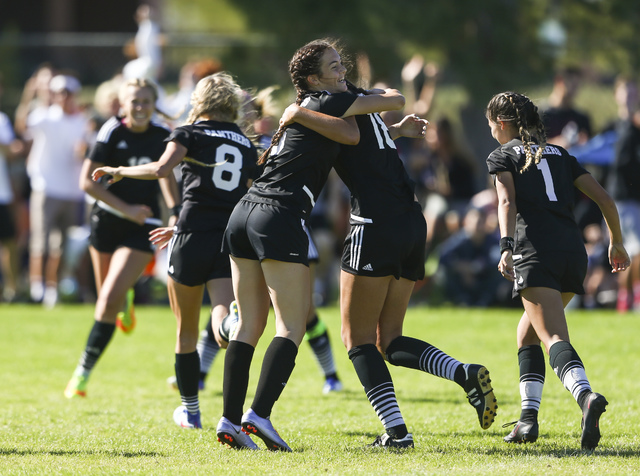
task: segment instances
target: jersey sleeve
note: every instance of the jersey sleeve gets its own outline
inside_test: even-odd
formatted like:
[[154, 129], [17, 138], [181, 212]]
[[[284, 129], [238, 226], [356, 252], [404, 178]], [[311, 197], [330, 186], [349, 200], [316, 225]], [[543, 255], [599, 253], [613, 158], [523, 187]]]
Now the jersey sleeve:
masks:
[[190, 148], [192, 135], [190, 126], [181, 126], [172, 131], [165, 140], [165, 142], [169, 142], [174, 141], [188, 149]]
[[325, 92], [318, 96], [311, 96], [309, 101], [307, 103], [303, 102], [303, 107], [336, 117], [342, 117], [357, 98], [357, 96], [350, 92], [331, 94]]
[[120, 121], [117, 117], [112, 117], [105, 122], [98, 132], [95, 143], [88, 157], [91, 161], [105, 164], [109, 164], [108, 159], [113, 151], [113, 141], [115, 140], [114, 133], [120, 126]]
[[581, 166], [576, 157], [569, 155], [569, 158], [571, 166], [571, 171], [573, 179], [574, 180], [581, 176], [581, 175], [588, 174], [589, 172]]
[[493, 175], [497, 173], [506, 171], [516, 173], [513, 161], [505, 154], [501, 147], [492, 152], [486, 160], [489, 173]]

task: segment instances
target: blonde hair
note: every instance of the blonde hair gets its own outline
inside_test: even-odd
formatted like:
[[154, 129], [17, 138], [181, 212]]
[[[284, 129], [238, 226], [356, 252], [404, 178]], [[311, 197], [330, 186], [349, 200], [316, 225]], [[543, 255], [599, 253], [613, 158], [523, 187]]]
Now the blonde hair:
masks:
[[[499, 121], [508, 122], [514, 122], [522, 141], [526, 159], [525, 163], [519, 172], [523, 173], [530, 167], [532, 163], [539, 164], [546, 144], [546, 130], [539, 114], [538, 109], [528, 97], [522, 94], [511, 92], [504, 92], [496, 95], [489, 102], [486, 109], [486, 117], [491, 121], [495, 123]], [[531, 146], [537, 144], [538, 148], [534, 156]]]
[[242, 98], [242, 89], [236, 84], [231, 75], [225, 72], [220, 72], [202, 78], [197, 84], [191, 98], [191, 104], [192, 108], [187, 119], [187, 123], [192, 123], [204, 116], [217, 116], [229, 122], [233, 122], [237, 120]]
[[173, 120], [178, 118], [171, 116], [159, 109], [156, 104], [159, 96], [158, 91], [158, 86], [151, 80], [147, 78], [132, 78], [124, 81], [120, 87], [118, 97], [121, 104], [125, 101], [127, 88], [132, 87], [136, 87], [142, 89], [148, 89], [152, 93], [154, 100], [154, 111], [168, 119]]

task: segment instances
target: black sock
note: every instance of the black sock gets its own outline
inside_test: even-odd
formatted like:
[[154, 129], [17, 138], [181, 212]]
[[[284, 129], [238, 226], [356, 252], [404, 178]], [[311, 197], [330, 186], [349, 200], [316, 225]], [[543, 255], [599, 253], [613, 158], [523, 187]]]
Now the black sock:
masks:
[[549, 363], [567, 390], [569, 390], [582, 409], [580, 402], [584, 403], [585, 397], [585, 392], [591, 392], [591, 388], [587, 378], [583, 363], [575, 350], [569, 342], [563, 341], [558, 341], [549, 348]]
[[545, 363], [544, 354], [539, 344], [537, 345], [529, 345], [521, 347], [518, 352], [518, 356], [520, 376], [521, 409], [521, 415], [519, 420], [525, 422], [536, 422], [541, 400], [542, 392], [545, 379]]
[[390, 373], [382, 356], [374, 344], [366, 344], [354, 347], [348, 353], [359, 379], [372, 406], [376, 412], [386, 431], [392, 438], [403, 438], [408, 431], [398, 405]]
[[114, 324], [95, 321], [88, 337], [85, 349], [81, 358], [79, 364], [86, 372], [90, 372], [93, 368], [99, 358], [106, 348], [112, 337], [115, 329], [115, 324]]
[[234, 340], [229, 343], [225, 355], [223, 385], [223, 415], [229, 420], [236, 425], [240, 425], [243, 412], [243, 407], [248, 387], [250, 367], [255, 348], [249, 344]]
[[316, 315], [311, 322], [306, 325], [306, 336], [318, 363], [326, 379], [332, 377], [337, 379], [337, 373], [334, 361], [328, 333], [326, 326]]
[[273, 406], [281, 394], [295, 366], [295, 361], [298, 351], [298, 347], [294, 342], [287, 338], [276, 336], [271, 342], [265, 354], [255, 396], [251, 407], [257, 415], [263, 418], [267, 418], [270, 416]]
[[191, 353], [181, 354], [175, 354], [175, 372], [178, 386], [181, 396], [186, 397], [191, 397], [198, 394], [198, 386], [200, 365], [200, 361], [197, 350]]
[[393, 365], [405, 367], [420, 370], [439, 377], [454, 381], [463, 387], [465, 382], [465, 374], [462, 363], [458, 361], [432, 345], [421, 340], [405, 336], [400, 336], [392, 341], [387, 348], [386, 353], [387, 360]]

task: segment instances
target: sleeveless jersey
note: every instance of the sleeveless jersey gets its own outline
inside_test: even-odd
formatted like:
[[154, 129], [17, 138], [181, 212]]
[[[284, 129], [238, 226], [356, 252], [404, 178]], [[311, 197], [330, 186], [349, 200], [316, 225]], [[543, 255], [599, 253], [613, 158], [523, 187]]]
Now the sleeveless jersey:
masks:
[[[515, 255], [525, 250], [540, 251], [569, 251], [584, 252], [583, 238], [573, 213], [575, 196], [574, 181], [580, 176], [588, 172], [566, 150], [559, 146], [547, 144], [539, 164], [532, 164], [523, 174], [519, 172], [526, 160], [522, 140], [515, 139], [500, 146], [489, 155], [487, 162], [489, 173], [494, 174], [505, 171], [511, 172], [514, 180], [517, 212], [515, 237]], [[532, 146], [532, 154], [536, 152], [537, 146]]]
[[[307, 218], [326, 181], [340, 149], [339, 144], [295, 122], [286, 129], [278, 144], [273, 149], [262, 174], [254, 183], [245, 199], [250, 201], [267, 203], [288, 208], [302, 218]], [[331, 94], [325, 91], [309, 95], [300, 106], [340, 118], [357, 98], [353, 94], [345, 93]]]
[[414, 184], [409, 177], [399, 156], [394, 142], [389, 135], [389, 131], [378, 113], [355, 116], [360, 132], [360, 142], [354, 146], [343, 145], [334, 168], [350, 191], [352, 222], [359, 222], [378, 219], [382, 220], [386, 217], [394, 216], [401, 212], [410, 210], [415, 200], [414, 193]]
[[[256, 148], [235, 123], [212, 121], [201, 121], [194, 124], [186, 125], [176, 128], [166, 140], [178, 142], [187, 149], [186, 157], [181, 164], [183, 183], [183, 208], [178, 220], [177, 225], [179, 231], [202, 231], [216, 229], [224, 230], [234, 206], [247, 191], [250, 180], [255, 178], [257, 170], [257, 155]], [[207, 165], [219, 164], [214, 167], [209, 167], [189, 161], [189, 158]]]
[[[98, 133], [96, 142], [89, 156], [91, 161], [113, 167], [138, 165], [158, 161], [165, 149], [164, 139], [170, 134], [169, 130], [153, 122], [150, 123], [146, 132], [138, 133], [133, 132], [122, 123], [122, 117], [113, 117], [108, 119]], [[159, 186], [157, 180], [140, 180], [128, 178], [124, 178], [116, 183], [105, 185], [109, 191], [124, 201], [130, 204], [144, 204], [151, 208], [155, 217], [159, 217], [159, 207], [158, 200]]]

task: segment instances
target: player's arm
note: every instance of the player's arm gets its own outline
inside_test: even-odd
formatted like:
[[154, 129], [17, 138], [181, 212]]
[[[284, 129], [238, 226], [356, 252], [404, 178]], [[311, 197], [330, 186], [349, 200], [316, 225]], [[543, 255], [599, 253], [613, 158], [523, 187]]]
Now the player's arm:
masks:
[[609, 233], [610, 238], [609, 251], [609, 261], [612, 267], [612, 272], [624, 271], [630, 264], [630, 259], [627, 252], [624, 248], [619, 216], [616, 206], [614, 201], [608, 193], [597, 181], [591, 174], [586, 173], [581, 175], [574, 181], [574, 185], [597, 204], [601, 211], [605, 220]]
[[342, 117], [388, 111], [399, 110], [403, 108], [405, 104], [405, 98], [397, 89], [376, 89], [367, 91], [366, 95], [357, 97], [356, 99]]
[[[515, 200], [516, 198], [515, 186], [512, 173], [507, 171], [503, 171], [495, 174], [495, 185], [498, 198], [498, 217], [500, 234], [501, 238], [509, 237], [513, 238], [515, 233], [516, 217], [517, 212]], [[506, 250], [501, 253], [500, 261], [498, 265], [498, 269], [505, 278], [511, 281], [515, 279], [513, 264], [512, 250]]]
[[174, 141], [170, 141], [167, 145], [165, 151], [157, 162], [152, 162], [129, 167], [101, 167], [94, 170], [92, 176], [94, 181], [105, 175], [111, 175], [112, 178], [108, 180], [108, 183], [114, 183], [125, 177], [144, 180], [155, 180], [168, 177], [176, 166], [183, 160], [186, 155], [187, 149], [182, 145]]
[[80, 188], [86, 193], [121, 213], [128, 219], [141, 225], [145, 223], [145, 219], [153, 216], [152, 210], [148, 206], [140, 204], [130, 204], [124, 201], [96, 182], [92, 178], [94, 171], [99, 168], [102, 164], [86, 158], [83, 163], [80, 178]]
[[280, 120], [280, 128], [296, 122], [338, 143], [349, 145], [357, 145], [360, 139], [360, 131], [354, 118], [339, 118], [308, 109], [294, 104], [286, 108]]

